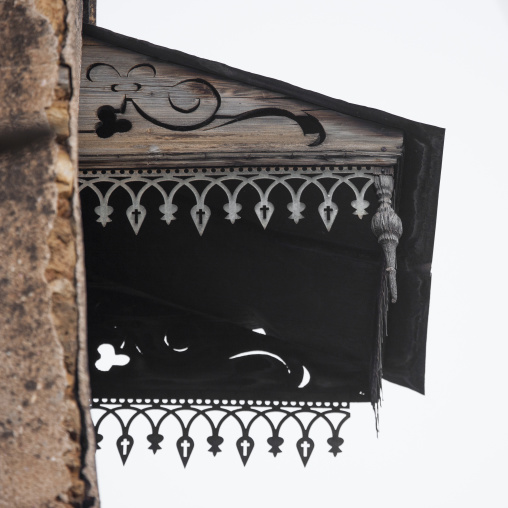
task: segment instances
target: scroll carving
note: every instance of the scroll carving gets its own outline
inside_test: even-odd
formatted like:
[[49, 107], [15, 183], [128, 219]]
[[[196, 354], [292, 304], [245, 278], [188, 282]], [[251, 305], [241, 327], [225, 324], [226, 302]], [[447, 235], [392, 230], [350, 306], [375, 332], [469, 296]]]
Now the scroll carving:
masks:
[[386, 270], [388, 274], [389, 289], [392, 303], [397, 302], [396, 263], [396, 249], [403, 231], [401, 220], [392, 208], [392, 197], [394, 185], [393, 177], [389, 175], [376, 175], [374, 181], [379, 201], [379, 209], [373, 217], [371, 225], [373, 233], [377, 238], [384, 252], [386, 265]]
[[[152, 64], [140, 64], [133, 66], [123, 77], [112, 64], [96, 63], [89, 67], [86, 75], [89, 82], [104, 83], [115, 105], [107, 104], [100, 106], [98, 110], [99, 122], [96, 126], [95, 131], [99, 137], [109, 137], [119, 132], [125, 132], [130, 129], [130, 122], [116, 116], [125, 114], [128, 103], [132, 104], [137, 113], [147, 121], [162, 128], [174, 131], [193, 131], [209, 126], [208, 130], [221, 128], [231, 124], [256, 118], [269, 117], [284, 117], [297, 123], [305, 136], [313, 135], [314, 139], [308, 146], [317, 146], [323, 143], [326, 137], [325, 129], [316, 118], [308, 113], [298, 115], [288, 110], [277, 107], [258, 108], [235, 115], [219, 114], [221, 103], [221, 97], [217, 89], [209, 82], [202, 78], [186, 79], [172, 85], [157, 77], [157, 71]], [[103, 118], [107, 111], [108, 117]]]

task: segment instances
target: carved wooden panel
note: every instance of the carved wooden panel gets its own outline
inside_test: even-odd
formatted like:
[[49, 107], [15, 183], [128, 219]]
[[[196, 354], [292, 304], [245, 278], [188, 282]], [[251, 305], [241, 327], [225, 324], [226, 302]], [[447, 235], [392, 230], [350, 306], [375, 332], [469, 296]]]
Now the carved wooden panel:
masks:
[[402, 153], [402, 132], [265, 90], [105, 44], [91, 38], [84, 38], [79, 127], [80, 160], [83, 167], [115, 167], [120, 156], [132, 166], [179, 166], [198, 163], [205, 164], [284, 164], [290, 159], [299, 164], [342, 163], [392, 165]]

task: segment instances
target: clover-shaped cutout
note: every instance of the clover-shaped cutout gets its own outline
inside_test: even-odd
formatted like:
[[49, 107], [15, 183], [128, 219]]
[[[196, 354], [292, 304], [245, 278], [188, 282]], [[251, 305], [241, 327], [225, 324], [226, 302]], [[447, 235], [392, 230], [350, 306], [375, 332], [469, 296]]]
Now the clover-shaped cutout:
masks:
[[95, 366], [99, 371], [107, 372], [114, 366], [124, 366], [129, 363], [130, 357], [124, 354], [116, 354], [114, 346], [106, 343], [99, 346], [97, 350], [101, 356], [100, 356], [99, 360], [96, 361]]
[[103, 106], [98, 109], [97, 114], [100, 121], [97, 123], [95, 131], [100, 138], [108, 138], [112, 136], [116, 133], [129, 131], [132, 127], [132, 123], [128, 120], [124, 119], [117, 119], [117, 111], [111, 106]]

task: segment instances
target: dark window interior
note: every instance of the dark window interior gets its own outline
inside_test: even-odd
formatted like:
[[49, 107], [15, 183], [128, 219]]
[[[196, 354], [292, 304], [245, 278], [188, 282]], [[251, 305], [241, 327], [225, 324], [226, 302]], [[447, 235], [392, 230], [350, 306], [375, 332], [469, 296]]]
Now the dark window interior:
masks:
[[[174, 201], [178, 208], [175, 221], [168, 225], [161, 219], [160, 196], [153, 187], [143, 195], [142, 202], [147, 212], [138, 234], [134, 233], [125, 213], [132, 202], [126, 191], [116, 190], [108, 203], [115, 209], [106, 228], [99, 223], [94, 210], [98, 203], [93, 191], [85, 188], [81, 193], [86, 259], [88, 306], [89, 352], [93, 397], [177, 397], [274, 398], [284, 400], [326, 400], [369, 401], [373, 353], [376, 341], [378, 298], [382, 266], [382, 253], [370, 228], [370, 221], [377, 207], [377, 199], [372, 185], [364, 196], [370, 203], [367, 216], [360, 221], [349, 204], [353, 198], [347, 186], [341, 186], [333, 197], [340, 210], [329, 233], [317, 211], [323, 197], [317, 189], [309, 187], [302, 198], [306, 208], [298, 225], [288, 218], [288, 192], [277, 187], [269, 197], [276, 209], [265, 231], [253, 209], [260, 198], [254, 190], [246, 189], [241, 200], [240, 219], [233, 224], [225, 219], [224, 196], [219, 189], [212, 189], [205, 200], [212, 214], [201, 237], [189, 213], [196, 200], [190, 190], [178, 193]], [[101, 371], [94, 366], [100, 357], [98, 347], [106, 343], [130, 359], [128, 364]]]

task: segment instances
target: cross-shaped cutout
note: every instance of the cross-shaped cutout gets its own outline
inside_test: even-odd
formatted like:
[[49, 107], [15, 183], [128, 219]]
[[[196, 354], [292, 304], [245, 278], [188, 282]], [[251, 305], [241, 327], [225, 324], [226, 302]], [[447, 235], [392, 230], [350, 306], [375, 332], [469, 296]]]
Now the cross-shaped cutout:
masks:
[[331, 201], [327, 200], [319, 205], [319, 213], [328, 231], [330, 230], [334, 222], [338, 212], [338, 206]]
[[129, 221], [136, 235], [137, 235], [140, 229], [146, 215], [146, 208], [138, 203], [136, 203], [127, 208], [126, 214]]
[[118, 438], [117, 443], [117, 448], [119, 452], [122, 463], [125, 465], [127, 459], [132, 449], [134, 443], [134, 439], [130, 435], [124, 434]]
[[187, 434], [178, 439], [177, 444], [177, 448], [184, 467], [186, 467], [194, 447], [194, 443], [192, 439]]
[[297, 441], [297, 449], [304, 466], [306, 466], [314, 448], [314, 444], [313, 440], [305, 436]]
[[269, 222], [274, 210], [274, 205], [267, 201], [261, 201], [255, 205], [255, 211], [263, 227], [266, 228]]
[[197, 228], [200, 235], [202, 235], [204, 231], [209, 219], [211, 215], [211, 211], [210, 211], [209, 207], [203, 204], [198, 204], [191, 208], [191, 216]]
[[251, 455], [254, 447], [254, 443], [253, 439], [249, 436], [244, 435], [237, 441], [236, 445], [242, 461], [245, 467]]

